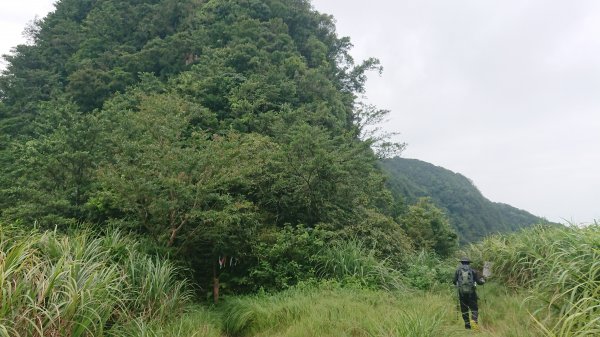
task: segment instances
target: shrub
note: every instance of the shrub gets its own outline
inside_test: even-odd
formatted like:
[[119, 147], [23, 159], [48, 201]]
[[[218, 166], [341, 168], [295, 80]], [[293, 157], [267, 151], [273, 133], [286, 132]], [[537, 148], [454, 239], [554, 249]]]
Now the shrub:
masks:
[[289, 226], [264, 233], [253, 247], [253, 254], [257, 263], [249, 269], [249, 276], [247, 280], [252, 290], [265, 289], [284, 289], [296, 284], [301, 281], [310, 279], [315, 277], [315, 258], [324, 246], [328, 234], [324, 231], [299, 225], [295, 227]]
[[425, 251], [413, 253], [406, 257], [402, 269], [404, 279], [407, 284], [414, 288], [424, 290], [429, 290], [439, 286], [448, 285], [452, 283], [455, 264], [448, 260], [442, 260], [436, 253]]
[[334, 279], [344, 284], [355, 284], [367, 288], [399, 289], [404, 288], [399, 273], [390, 267], [385, 259], [377, 258], [375, 249], [367, 249], [361, 241], [355, 240], [348, 241], [340, 241], [323, 249], [320, 254], [316, 257], [317, 263], [317, 275], [322, 278], [327, 279]]

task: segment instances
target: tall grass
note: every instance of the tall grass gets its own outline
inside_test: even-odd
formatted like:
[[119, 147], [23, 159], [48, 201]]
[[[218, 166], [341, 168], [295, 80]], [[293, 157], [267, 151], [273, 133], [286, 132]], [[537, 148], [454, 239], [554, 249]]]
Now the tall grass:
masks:
[[[449, 287], [447, 291], [425, 292], [410, 292], [377, 290], [360, 288], [341, 287], [333, 283], [324, 283], [317, 286], [298, 287], [276, 294], [264, 294], [228, 299], [222, 310], [223, 328], [229, 336], [291, 337], [312, 336], [326, 337], [330, 336], [401, 337], [430, 337], [443, 336], [454, 337], [471, 336], [470, 331], [464, 331], [462, 320], [458, 315], [455, 295]], [[530, 337], [539, 336], [534, 330], [526, 309], [518, 304], [524, 301], [522, 297], [501, 291], [502, 287], [493, 286], [489, 294], [484, 294], [488, 299], [485, 303], [481, 303], [481, 315], [483, 330], [479, 335], [483, 337]]]
[[[224, 328], [227, 333], [234, 336], [416, 336], [446, 336], [447, 332], [442, 328], [443, 318], [440, 308], [425, 308], [419, 305], [414, 298], [401, 299], [389, 292], [356, 288], [322, 287], [315, 288], [311, 287], [293, 289], [272, 295], [259, 295], [237, 298], [227, 302], [223, 311]], [[404, 331], [410, 331], [410, 334], [398, 334]], [[432, 309], [439, 313], [430, 315]]]
[[177, 281], [172, 276], [178, 271], [172, 264], [144, 257], [135, 250], [135, 243], [116, 230], [103, 237], [84, 231], [67, 237], [53, 232], [38, 233], [21, 231], [2, 225], [0, 232], [0, 336], [64, 336], [71, 337], [108, 335], [112, 327], [136, 318], [147, 319], [161, 319], [178, 312], [189, 297], [185, 282]]
[[540, 304], [532, 314], [542, 332], [548, 337], [596, 336], [600, 335], [600, 225], [596, 224], [584, 228], [574, 227], [537, 227], [516, 234], [492, 237], [470, 249], [477, 259], [493, 261], [495, 274], [513, 287], [525, 287], [531, 290], [530, 300]]
[[221, 321], [218, 313], [205, 307], [198, 306], [188, 308], [189, 310], [181, 315], [167, 322], [155, 321], [146, 321], [138, 318], [127, 325], [114, 330], [114, 336], [125, 337], [222, 337]]
[[390, 267], [385, 259], [381, 259], [377, 257], [374, 250], [366, 248], [360, 241], [342, 241], [334, 244], [323, 249], [317, 258], [317, 275], [323, 279], [333, 279], [343, 283], [349, 283], [363, 287], [391, 290], [405, 289], [401, 275], [398, 271]]
[[142, 254], [130, 254], [126, 262], [123, 266], [123, 270], [127, 276], [126, 287], [128, 294], [126, 297], [126, 306], [128, 310], [137, 315], [148, 320], [161, 319], [182, 311], [191, 298], [191, 293], [188, 291], [189, 287], [187, 282], [177, 280], [178, 271], [173, 264], [168, 261], [141, 255]]
[[455, 263], [442, 260], [439, 256], [432, 252], [425, 251], [411, 252], [404, 256], [401, 265], [392, 266], [388, 260], [377, 257], [375, 250], [365, 247], [361, 241], [341, 241], [323, 249], [315, 259], [317, 263], [317, 275], [322, 279], [332, 279], [344, 284], [348, 283], [362, 287], [392, 291], [401, 290], [408, 291], [416, 289], [425, 290], [447, 286], [451, 281], [455, 269]]

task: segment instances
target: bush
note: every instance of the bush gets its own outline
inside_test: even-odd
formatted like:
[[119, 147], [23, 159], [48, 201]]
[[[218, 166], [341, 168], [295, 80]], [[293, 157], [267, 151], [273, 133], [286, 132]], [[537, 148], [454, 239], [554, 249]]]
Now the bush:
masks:
[[257, 264], [249, 268], [249, 278], [245, 280], [253, 291], [261, 289], [270, 290], [278, 290], [285, 289], [301, 281], [310, 279], [315, 277], [315, 258], [323, 248], [329, 234], [324, 230], [308, 228], [302, 225], [294, 227], [288, 226], [267, 232], [258, 238], [258, 242], [253, 247], [253, 254]]
[[331, 279], [336, 280], [342, 284], [371, 288], [399, 289], [403, 288], [399, 273], [393, 269], [389, 260], [380, 256], [381, 251], [374, 248], [367, 248], [366, 244], [357, 239], [344, 240], [332, 232], [317, 228], [312, 229], [301, 226], [294, 227], [286, 226], [285, 228], [268, 233], [254, 246], [254, 253], [257, 259], [257, 264], [251, 268], [248, 280], [252, 285], [252, 289], [277, 290], [286, 289], [301, 282], [316, 279]]
[[391, 265], [399, 265], [406, 255], [413, 251], [411, 240], [403, 229], [401, 225], [388, 216], [381, 214], [379, 211], [371, 209], [362, 209], [362, 219], [356, 223], [349, 224], [340, 231], [340, 237], [347, 241], [358, 239], [371, 249], [379, 259], [385, 259], [389, 261]]
[[317, 275], [322, 278], [327, 279], [333, 279], [338, 281], [342, 284], [353, 284], [368, 288], [400, 289], [404, 288], [399, 273], [390, 267], [385, 259], [377, 258], [375, 249], [367, 249], [362, 242], [355, 240], [349, 241], [340, 241], [323, 249], [320, 254], [316, 257], [317, 263]]
[[412, 254], [406, 257], [402, 269], [405, 282], [413, 288], [424, 290], [430, 290], [439, 286], [450, 285], [452, 282], [455, 268], [455, 264], [448, 260], [442, 260], [436, 253], [425, 251], [420, 251]]

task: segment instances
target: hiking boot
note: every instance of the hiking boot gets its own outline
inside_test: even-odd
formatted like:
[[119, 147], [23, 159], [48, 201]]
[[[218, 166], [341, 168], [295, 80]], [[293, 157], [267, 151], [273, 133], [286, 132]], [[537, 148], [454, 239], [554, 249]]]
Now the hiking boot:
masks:
[[479, 328], [478, 322], [474, 321], [471, 321], [470, 325], [471, 325], [473, 330], [476, 331], [480, 331], [480, 326]]

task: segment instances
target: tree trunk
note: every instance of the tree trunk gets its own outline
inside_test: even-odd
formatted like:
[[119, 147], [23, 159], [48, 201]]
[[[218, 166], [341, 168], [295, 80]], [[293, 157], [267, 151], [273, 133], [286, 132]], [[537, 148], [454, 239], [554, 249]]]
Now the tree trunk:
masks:
[[214, 304], [218, 304], [219, 296], [219, 279], [217, 275], [216, 265], [214, 263], [213, 266], [213, 292]]

